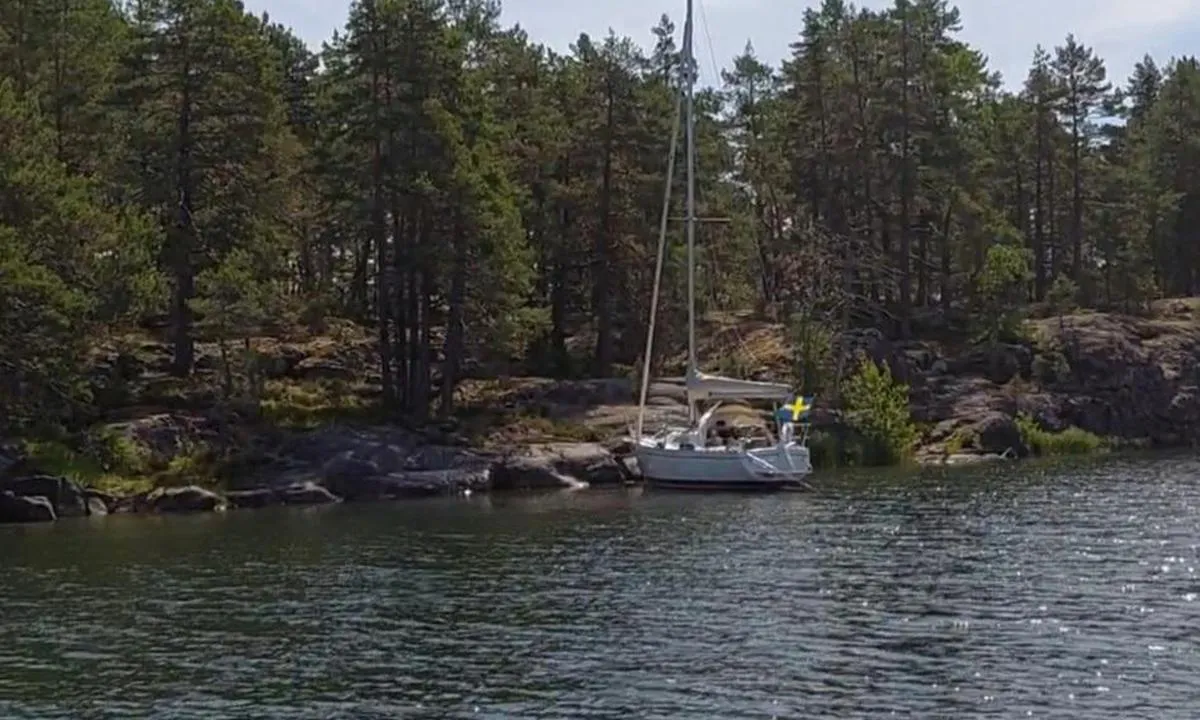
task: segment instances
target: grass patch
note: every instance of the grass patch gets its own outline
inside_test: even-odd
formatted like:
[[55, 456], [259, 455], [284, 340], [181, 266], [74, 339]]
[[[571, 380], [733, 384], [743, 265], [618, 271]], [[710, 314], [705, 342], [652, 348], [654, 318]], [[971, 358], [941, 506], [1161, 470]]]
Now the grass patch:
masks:
[[379, 407], [364, 396], [363, 387], [341, 380], [324, 380], [300, 382], [292, 381], [272, 380], [266, 382], [260, 407], [262, 419], [279, 427], [292, 429], [307, 430], [338, 420], [367, 420], [378, 419]]
[[965, 449], [975, 447], [978, 441], [978, 437], [974, 430], [966, 428], [959, 428], [947, 439], [944, 445], [945, 452], [950, 455], [962, 453]]
[[147, 491], [159, 486], [202, 485], [210, 486], [217, 482], [217, 473], [221, 460], [212, 449], [202, 445], [186, 448], [167, 462], [154, 462], [148, 450], [129, 438], [105, 427], [79, 438], [28, 440], [23, 444], [31, 466], [44, 473], [67, 478], [84, 487], [115, 495], [131, 495]]
[[153, 483], [157, 486], [213, 485], [217, 483], [217, 473], [221, 460], [211, 448], [201, 445], [187, 447], [170, 459], [165, 467], [155, 473]]
[[1023, 440], [1033, 454], [1039, 456], [1072, 455], [1087, 455], [1108, 449], [1108, 443], [1101, 437], [1082, 429], [1072, 426], [1060, 432], [1052, 432], [1044, 429], [1030, 416], [1022, 414], [1017, 416], [1016, 422]]
[[45, 473], [70, 479], [82, 486], [117, 495], [135, 494], [154, 488], [154, 479], [146, 475], [131, 474], [107, 465], [92, 453], [75, 449], [63, 442], [55, 440], [36, 440], [24, 442], [25, 450], [32, 466]]

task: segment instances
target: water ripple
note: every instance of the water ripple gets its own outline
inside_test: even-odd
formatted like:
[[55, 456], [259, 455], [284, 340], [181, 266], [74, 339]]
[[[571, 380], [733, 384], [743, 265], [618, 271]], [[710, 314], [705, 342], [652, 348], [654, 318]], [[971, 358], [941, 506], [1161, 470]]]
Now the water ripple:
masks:
[[7, 718], [584, 718], [1081, 718], [1190, 718], [1200, 686], [1200, 666], [1191, 628], [1200, 587], [1194, 518], [1200, 503], [1198, 460], [1122, 460], [1076, 467], [1036, 465], [914, 477], [847, 477], [820, 494], [751, 498], [617, 492], [246, 513], [197, 518], [127, 518], [0, 531], [0, 716]]

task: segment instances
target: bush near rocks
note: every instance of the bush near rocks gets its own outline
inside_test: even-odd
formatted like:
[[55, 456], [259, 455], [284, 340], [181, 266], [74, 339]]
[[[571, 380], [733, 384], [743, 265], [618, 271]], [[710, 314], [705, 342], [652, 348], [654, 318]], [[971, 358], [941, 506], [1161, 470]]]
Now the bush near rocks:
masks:
[[1052, 432], [1040, 427], [1037, 421], [1027, 415], [1022, 414], [1017, 417], [1015, 422], [1023, 441], [1035, 455], [1073, 455], [1094, 453], [1107, 447], [1104, 439], [1094, 434], [1073, 426], [1057, 432]]
[[862, 355], [855, 374], [847, 380], [843, 393], [843, 402], [848, 423], [868, 441], [866, 464], [891, 464], [901, 462], [911, 457], [919, 438], [910, 413], [908, 386], [894, 380], [888, 367], [879, 365]]

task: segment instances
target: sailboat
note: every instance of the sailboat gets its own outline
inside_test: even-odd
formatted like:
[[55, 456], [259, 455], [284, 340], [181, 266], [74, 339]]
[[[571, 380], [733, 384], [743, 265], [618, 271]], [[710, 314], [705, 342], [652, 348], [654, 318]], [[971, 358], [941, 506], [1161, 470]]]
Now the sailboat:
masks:
[[[776, 490], [801, 482], [812, 470], [807, 442], [807, 422], [803, 422], [812, 401], [795, 395], [789, 385], [712, 375], [700, 372], [697, 357], [695, 303], [695, 193], [694, 90], [697, 69], [693, 41], [693, 0], [688, 0], [682, 52], [682, 80], [672, 135], [660, 228], [658, 250], [642, 375], [633, 453], [643, 477], [649, 485], [682, 489], [743, 490]], [[688, 352], [686, 376], [682, 380], [689, 417], [687, 426], [668, 426], [651, 435], [645, 434], [645, 418], [655, 326], [664, 257], [675, 157], [681, 115], [686, 135], [686, 228], [687, 250]], [[727, 401], [769, 401], [775, 403], [776, 441], [754, 448], [745, 441], [710, 441], [709, 435], [717, 410]]]

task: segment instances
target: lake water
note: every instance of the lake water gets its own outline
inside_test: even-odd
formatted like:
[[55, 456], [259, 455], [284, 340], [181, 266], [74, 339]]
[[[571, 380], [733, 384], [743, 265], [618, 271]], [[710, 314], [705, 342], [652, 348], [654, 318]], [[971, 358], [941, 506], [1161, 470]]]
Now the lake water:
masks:
[[52, 526], [0, 527], [0, 717], [9, 718], [682, 718], [1137, 718], [1192, 719], [1200, 706], [1200, 578], [1200, 460], [1174, 457], [1109, 459], [1077, 465], [1022, 465], [914, 475], [833, 476], [818, 493], [761, 497], [618, 491], [243, 512], [188, 518], [117, 517], [64, 521]]

